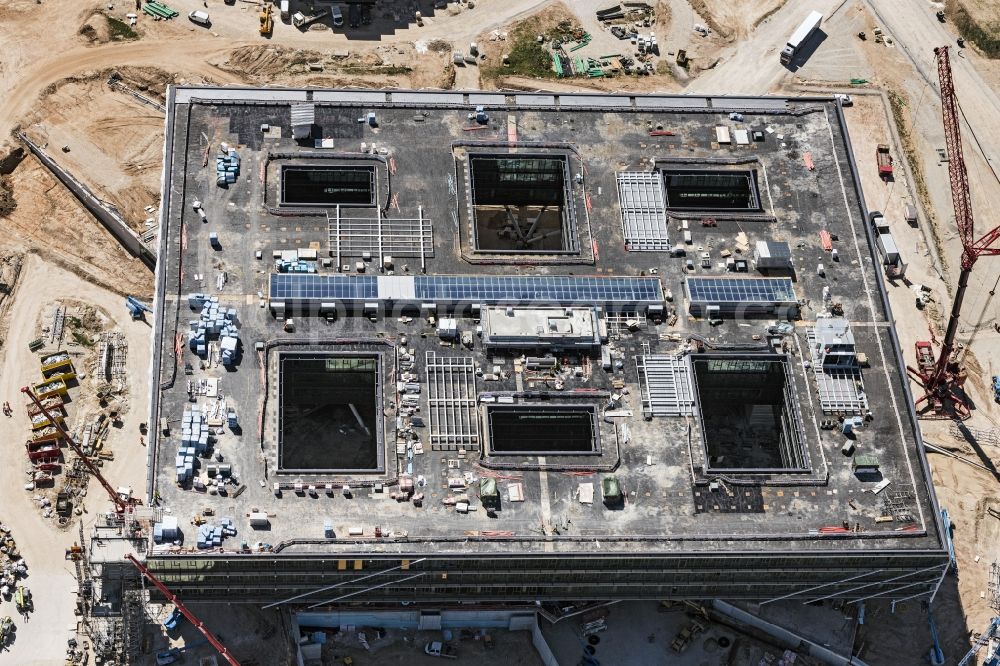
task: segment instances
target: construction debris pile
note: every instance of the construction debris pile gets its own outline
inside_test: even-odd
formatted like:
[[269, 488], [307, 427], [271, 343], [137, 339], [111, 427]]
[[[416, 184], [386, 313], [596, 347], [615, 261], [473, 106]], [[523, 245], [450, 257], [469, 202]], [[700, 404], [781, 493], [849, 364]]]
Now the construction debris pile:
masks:
[[[13, 600], [19, 613], [25, 618], [33, 609], [30, 591], [18, 580], [28, 577], [27, 563], [22, 559], [9, 529], [0, 522], [0, 581], [0, 595], [7, 601]], [[14, 637], [14, 627], [12, 617], [3, 615], [0, 619], [0, 652]]]
[[28, 573], [26, 562], [22, 559], [9, 528], [0, 523], [0, 572], [0, 594], [5, 600], [10, 600], [19, 579], [27, 577]]
[[60, 351], [40, 357], [40, 370], [43, 381], [34, 385], [33, 389], [50, 415], [48, 416], [30, 401], [25, 407], [31, 426], [31, 433], [26, 443], [26, 454], [30, 465], [25, 490], [30, 491], [54, 484], [54, 475], [60, 471], [62, 435], [57, 425], [65, 427], [66, 413], [64, 399], [68, 392], [67, 382], [77, 377], [69, 352]]
[[[25, 491], [34, 492], [32, 498], [40, 507], [43, 517], [57, 516], [60, 527], [68, 525], [74, 512], [79, 515], [90, 477], [85, 461], [75, 457], [64, 459], [62, 448], [67, 443], [63, 434], [68, 432], [80, 446], [80, 451], [97, 465], [113, 458], [113, 452], [103, 448], [112, 424], [119, 424], [119, 415], [127, 411], [127, 402], [121, 395], [127, 391], [126, 348], [125, 336], [119, 332], [99, 332], [105, 324], [104, 318], [91, 307], [80, 307], [69, 315], [70, 306], [57, 304], [50, 324], [42, 327], [43, 336], [28, 345], [31, 350], [41, 353], [39, 360], [41, 381], [30, 386], [40, 405], [30, 399], [24, 404], [32, 432], [25, 444], [28, 463]], [[88, 409], [87, 395], [76, 398], [80, 412], [73, 427], [68, 426], [69, 391], [86, 377], [80, 366], [91, 368], [101, 408], [95, 414]], [[72, 331], [72, 339], [67, 344], [81, 351], [71, 351], [62, 348], [63, 331], [67, 328]], [[40, 351], [47, 345], [54, 345], [57, 351]], [[100, 352], [95, 358], [93, 353], [98, 340]], [[61, 475], [61, 485], [56, 489], [56, 477]]]
[[[97, 382], [105, 382], [109, 384], [108, 393], [123, 393], [127, 387], [126, 361], [127, 357], [127, 344], [124, 334], [120, 332], [106, 332], [101, 335], [98, 360], [99, 365], [97, 371], [94, 375]], [[99, 395], [103, 398], [108, 396]], [[103, 393], [99, 389], [99, 394]]]
[[[655, 32], [651, 31], [647, 35], [644, 29], [654, 26], [655, 16], [652, 7], [643, 3], [629, 3], [626, 8], [621, 5], [598, 11], [597, 16], [604, 26], [618, 39], [630, 42], [633, 47], [630, 52], [590, 55], [580, 52], [592, 43], [592, 35], [568, 21], [562, 21], [548, 36], [553, 70], [559, 78], [575, 76], [597, 78], [619, 75], [645, 75], [655, 72], [654, 57], [660, 53]], [[539, 36], [539, 42], [543, 42], [543, 36]]]

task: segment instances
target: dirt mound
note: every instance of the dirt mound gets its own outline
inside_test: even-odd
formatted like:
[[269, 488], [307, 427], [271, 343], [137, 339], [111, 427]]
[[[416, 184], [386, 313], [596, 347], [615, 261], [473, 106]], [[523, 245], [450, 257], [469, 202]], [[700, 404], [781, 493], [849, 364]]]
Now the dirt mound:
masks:
[[[248, 45], [233, 50], [225, 61], [216, 65], [223, 70], [237, 74], [251, 82], [263, 83], [278, 80], [292, 84], [364, 87], [446, 87], [449, 82], [450, 45], [442, 50], [427, 49], [427, 53], [419, 53], [413, 43], [389, 44], [366, 50], [328, 53], [267, 45]], [[417, 66], [416, 59], [424, 61]]]
[[305, 73], [309, 71], [309, 63], [319, 63], [327, 60], [327, 55], [317, 51], [291, 49], [279, 46], [259, 45], [251, 45], [238, 48], [231, 52], [227, 60], [218, 66], [222, 69], [236, 73], [249, 79], [259, 80]]
[[122, 83], [132, 89], [138, 91], [151, 98], [164, 102], [166, 97], [166, 89], [168, 85], [177, 84], [184, 80], [190, 83], [191, 77], [184, 77], [179, 74], [154, 67], [130, 66], [126, 66], [111, 70], [102, 70], [101, 78], [109, 78], [116, 73]]
[[140, 37], [139, 33], [127, 22], [99, 11], [90, 15], [80, 27], [77, 32], [87, 44], [92, 45], [104, 44], [110, 42], [123, 42], [135, 40]]
[[427, 50], [437, 53], [451, 53], [453, 48], [451, 42], [439, 39], [435, 39], [427, 44]]
[[14, 197], [12, 184], [8, 176], [0, 176], [0, 217], [5, 217], [14, 211], [16, 207], [16, 201]]
[[691, 0], [690, 4], [697, 14], [702, 17], [708, 27], [721, 37], [728, 41], [748, 35], [756, 26], [783, 6], [787, 0], [745, 0], [741, 2], [733, 2], [733, 0]]

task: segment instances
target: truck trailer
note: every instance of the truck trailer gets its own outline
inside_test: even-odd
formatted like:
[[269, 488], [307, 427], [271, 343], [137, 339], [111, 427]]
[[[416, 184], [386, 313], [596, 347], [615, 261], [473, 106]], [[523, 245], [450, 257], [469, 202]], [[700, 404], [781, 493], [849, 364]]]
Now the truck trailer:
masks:
[[819, 27], [822, 21], [823, 17], [822, 13], [813, 10], [792, 35], [781, 52], [780, 57], [781, 64], [788, 65], [796, 53], [800, 48], [813, 34]]

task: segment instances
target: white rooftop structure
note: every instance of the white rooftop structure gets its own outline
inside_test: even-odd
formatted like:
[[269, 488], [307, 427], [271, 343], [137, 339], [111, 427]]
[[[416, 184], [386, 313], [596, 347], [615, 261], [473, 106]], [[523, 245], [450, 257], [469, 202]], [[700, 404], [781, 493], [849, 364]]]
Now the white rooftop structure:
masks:
[[603, 321], [594, 307], [521, 308], [509, 306], [485, 308], [482, 312], [483, 341], [486, 346], [531, 348], [550, 347], [562, 348], [599, 346], [606, 332], [602, 332]]

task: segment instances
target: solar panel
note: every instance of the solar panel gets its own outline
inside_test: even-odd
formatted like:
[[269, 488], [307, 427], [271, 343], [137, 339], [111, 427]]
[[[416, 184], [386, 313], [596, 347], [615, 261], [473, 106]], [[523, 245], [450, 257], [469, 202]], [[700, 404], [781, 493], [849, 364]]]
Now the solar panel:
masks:
[[[626, 304], [633, 305], [663, 303], [662, 287], [658, 279], [649, 277], [559, 277], [537, 276], [429, 276], [419, 275], [405, 278], [413, 281], [413, 299], [423, 302], [502, 304], [537, 303], [560, 304], [586, 303], [596, 305]], [[393, 300], [399, 297], [399, 291], [380, 290], [378, 276], [290, 274], [271, 274], [270, 295], [271, 299], [360, 301]]]
[[701, 302], [717, 304], [728, 303], [787, 303], [796, 301], [791, 278], [710, 278], [692, 277], [687, 279], [688, 290], [692, 302]]
[[416, 298], [429, 301], [461, 301], [491, 304], [539, 302], [552, 303], [659, 303], [663, 301], [662, 288], [657, 278], [603, 277], [494, 276], [493, 276], [415, 276]]
[[374, 276], [320, 275], [298, 274], [272, 274], [270, 281], [270, 298], [274, 299], [356, 300], [371, 300], [378, 298], [377, 280]]

